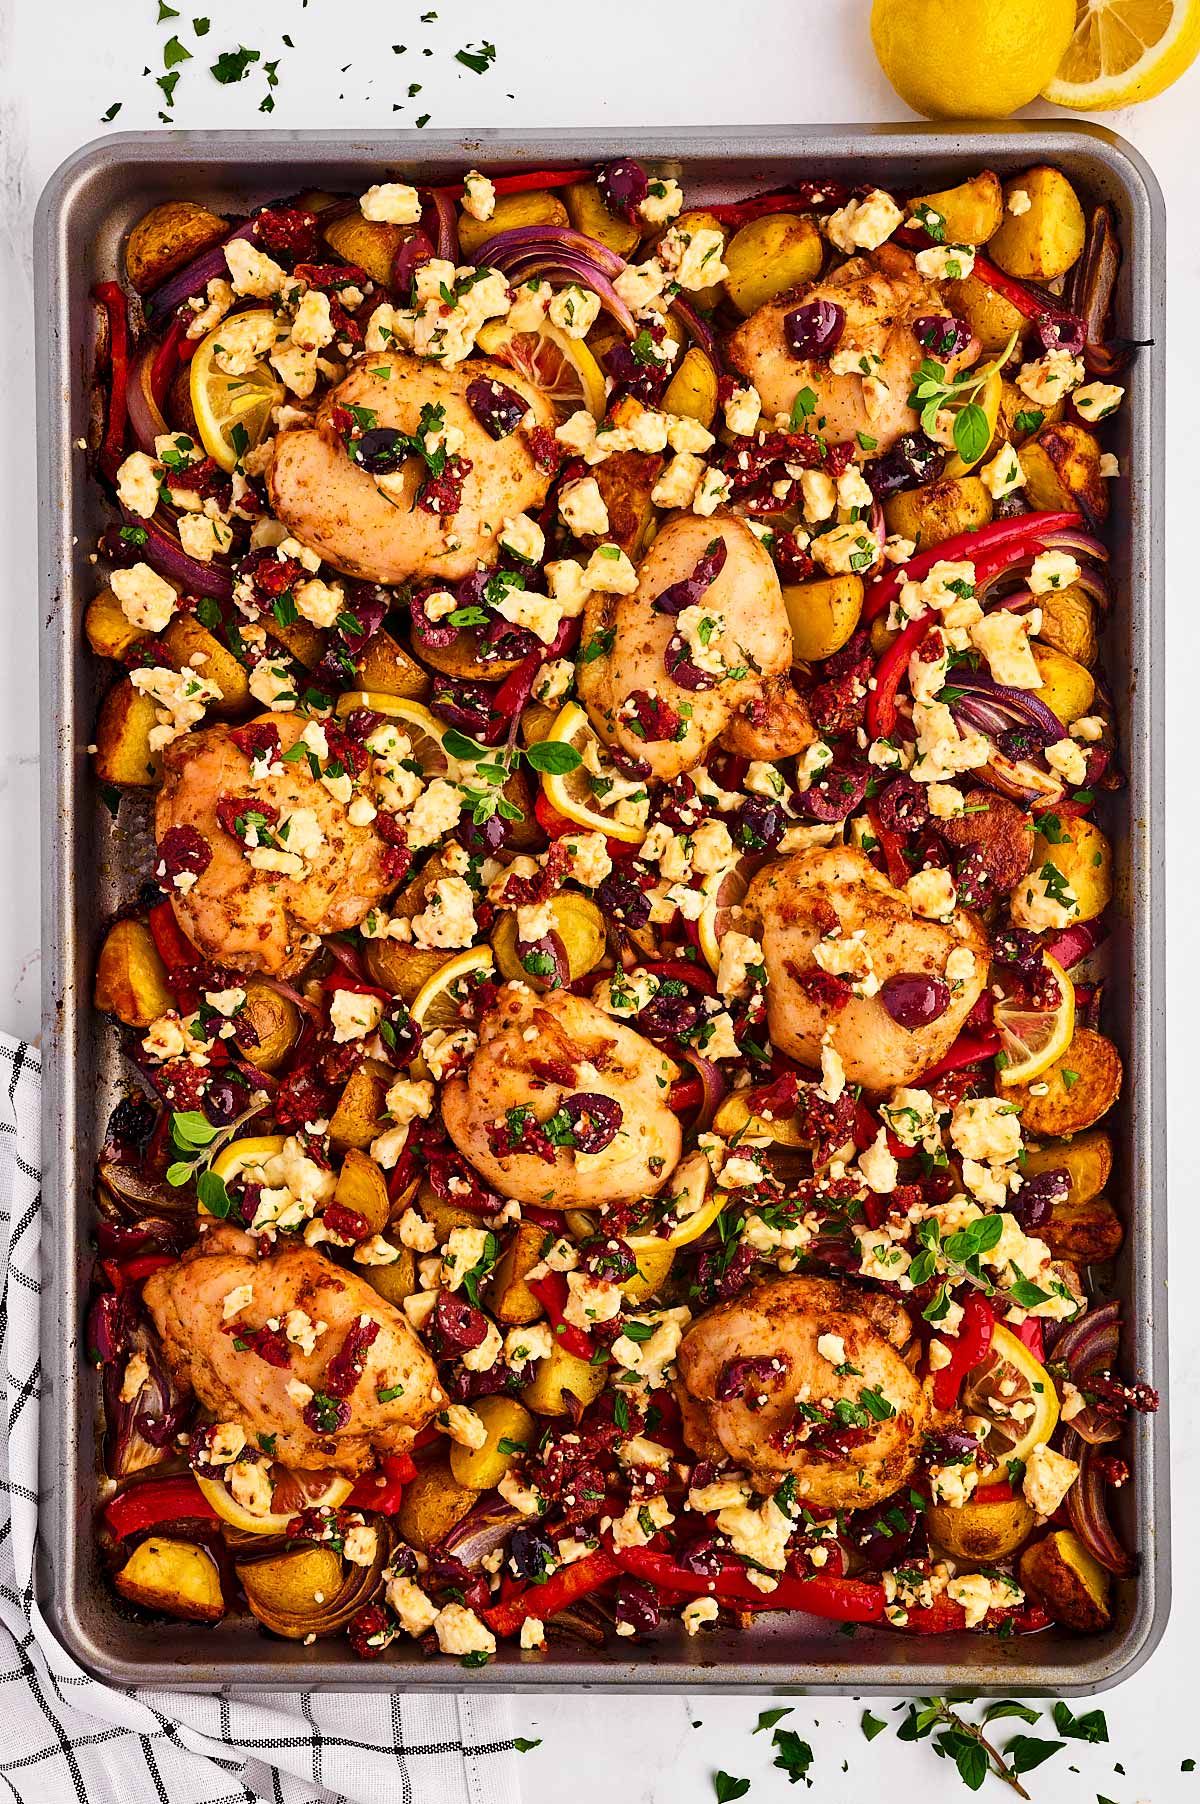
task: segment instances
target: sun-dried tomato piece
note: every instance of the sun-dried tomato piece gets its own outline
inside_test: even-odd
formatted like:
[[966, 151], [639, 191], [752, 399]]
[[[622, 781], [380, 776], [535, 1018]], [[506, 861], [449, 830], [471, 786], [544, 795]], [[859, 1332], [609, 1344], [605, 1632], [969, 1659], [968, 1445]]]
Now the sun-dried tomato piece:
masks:
[[208, 867], [213, 856], [212, 847], [194, 826], [180, 825], [167, 829], [157, 846], [158, 858], [155, 868], [155, 876], [164, 882], [171, 882], [180, 875], [200, 876]]

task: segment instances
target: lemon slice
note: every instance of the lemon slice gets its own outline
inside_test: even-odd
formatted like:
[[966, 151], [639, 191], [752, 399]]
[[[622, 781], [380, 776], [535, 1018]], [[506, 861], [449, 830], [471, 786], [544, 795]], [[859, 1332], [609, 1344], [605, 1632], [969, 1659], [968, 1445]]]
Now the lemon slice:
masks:
[[713, 1187], [707, 1157], [702, 1153], [694, 1153], [681, 1163], [670, 1186], [670, 1193], [677, 1197], [681, 1191], [694, 1189], [698, 1194], [698, 1205], [690, 1213], [683, 1216], [669, 1236], [631, 1233], [625, 1236], [628, 1246], [640, 1258], [644, 1254], [653, 1256], [660, 1252], [674, 1251], [698, 1239], [709, 1229], [729, 1200], [731, 1193]]
[[[640, 844], [645, 837], [645, 828], [618, 821], [613, 813], [605, 808], [593, 785], [593, 773], [582, 763], [573, 770], [564, 774], [543, 772], [541, 777], [543, 792], [548, 803], [557, 813], [576, 824], [630, 844]], [[568, 743], [583, 757], [591, 744], [602, 759], [603, 747], [583, 708], [569, 702], [560, 712], [546, 736], [546, 740]]]
[[331, 1473], [324, 1475], [326, 1481], [319, 1491], [285, 1511], [261, 1515], [250, 1512], [237, 1502], [223, 1482], [196, 1473], [196, 1481], [204, 1496], [220, 1518], [231, 1526], [251, 1534], [276, 1535], [285, 1533], [291, 1520], [304, 1508], [339, 1507], [352, 1492], [354, 1481], [340, 1474]]
[[1075, 987], [1062, 967], [1047, 952], [1042, 959], [1058, 986], [1058, 1002], [1047, 1008], [1034, 1008], [1002, 999], [994, 1003], [993, 1020], [1000, 1037], [1003, 1061], [998, 1063], [998, 1079], [1003, 1086], [1026, 1084], [1048, 1069], [1067, 1049], [1075, 1032]]
[[[1047, 1441], [1059, 1420], [1059, 1398], [1052, 1378], [1021, 1340], [999, 1322], [994, 1327], [988, 1355], [966, 1376], [961, 1395], [962, 1407], [970, 1414], [985, 1418], [993, 1424], [983, 1444], [998, 1461], [1025, 1460], [1034, 1447]], [[1025, 1415], [1028, 1404], [1034, 1406], [1032, 1415]]]
[[731, 924], [732, 912], [743, 901], [750, 882], [741, 867], [735, 866], [724, 870], [719, 870], [706, 877], [701, 887], [707, 901], [697, 921], [700, 947], [711, 969], [716, 973], [720, 965], [720, 942]]
[[493, 974], [495, 967], [491, 949], [485, 946], [468, 949], [445, 963], [429, 978], [416, 995], [410, 1009], [411, 1018], [425, 1031], [437, 1028], [453, 1028], [459, 1025], [461, 1001], [472, 979], [486, 979]]
[[516, 332], [503, 321], [488, 321], [476, 336], [477, 349], [508, 365], [546, 396], [563, 419], [582, 407], [598, 420], [604, 417], [607, 405], [605, 378], [597, 361], [583, 341], [569, 338], [548, 320], [535, 330]]
[[1134, 104], [1159, 93], [1182, 75], [1200, 52], [1200, 0], [1076, 0], [1077, 20], [1074, 35], [1052, 81], [1041, 91], [1046, 99], [1069, 109], [1102, 110]]
[[[197, 427], [206, 452], [223, 470], [233, 471], [241, 455], [261, 443], [269, 428], [272, 409], [285, 400], [285, 390], [265, 356], [258, 359], [248, 374], [231, 376], [218, 367], [214, 357], [221, 344], [223, 325], [218, 325], [203, 338], [190, 363], [190, 396]], [[236, 316], [240, 319], [262, 318], [274, 325], [274, 317], [268, 310]]]
[[336, 706], [337, 715], [343, 717], [359, 709], [368, 709], [402, 722], [407, 730], [414, 759], [420, 764], [425, 780], [454, 774], [458, 769], [457, 763], [446, 750], [444, 744], [445, 729], [424, 705], [415, 701], [381, 692], [353, 691], [339, 695]]
[[284, 1135], [249, 1136], [229, 1142], [212, 1160], [210, 1170], [226, 1184], [239, 1176], [248, 1166], [259, 1165], [282, 1152], [285, 1142]]

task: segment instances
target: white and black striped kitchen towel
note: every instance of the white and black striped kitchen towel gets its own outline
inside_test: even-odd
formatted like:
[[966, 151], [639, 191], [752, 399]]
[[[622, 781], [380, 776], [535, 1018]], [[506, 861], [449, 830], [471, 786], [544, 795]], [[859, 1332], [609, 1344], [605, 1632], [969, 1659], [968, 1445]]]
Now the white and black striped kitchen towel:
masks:
[[353, 1804], [518, 1804], [507, 1699], [479, 1694], [423, 1696], [300, 1693], [199, 1695], [110, 1688], [90, 1678], [58, 1646], [38, 1609], [32, 1583], [38, 1497], [40, 1153], [40, 1060], [35, 1048], [0, 1034], [0, 1252], [3, 1266], [0, 1342], [6, 1433], [0, 1432], [0, 1743], [0, 1779], [20, 1804]]

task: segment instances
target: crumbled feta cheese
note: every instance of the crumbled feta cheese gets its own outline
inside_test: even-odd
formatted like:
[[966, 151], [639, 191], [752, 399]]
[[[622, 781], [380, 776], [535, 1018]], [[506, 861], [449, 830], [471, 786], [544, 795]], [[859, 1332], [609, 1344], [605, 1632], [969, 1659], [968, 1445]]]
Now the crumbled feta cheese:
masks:
[[874, 250], [886, 241], [903, 221], [903, 214], [890, 195], [878, 188], [860, 200], [851, 199], [841, 208], [833, 212], [825, 222], [825, 234], [837, 248], [851, 256], [857, 249]]
[[566, 484], [560, 491], [558, 505], [559, 518], [575, 537], [602, 536], [609, 531], [609, 518], [608, 511], [595, 478], [585, 477]]
[[491, 219], [495, 211], [496, 191], [492, 181], [477, 170], [470, 170], [464, 179], [463, 211], [479, 222], [485, 222]]
[[110, 586], [121, 607], [122, 612], [131, 625], [150, 633], [159, 633], [167, 626], [175, 611], [178, 597], [175, 589], [146, 563], [140, 562], [127, 569], [113, 570]]
[[364, 218], [375, 222], [400, 225], [417, 224], [421, 219], [422, 205], [418, 191], [415, 187], [401, 183], [385, 183], [371, 186], [360, 198], [360, 210]]
[[571, 284], [556, 293], [548, 311], [550, 320], [568, 337], [574, 339], [584, 339], [597, 319], [600, 309], [600, 299], [593, 291]]

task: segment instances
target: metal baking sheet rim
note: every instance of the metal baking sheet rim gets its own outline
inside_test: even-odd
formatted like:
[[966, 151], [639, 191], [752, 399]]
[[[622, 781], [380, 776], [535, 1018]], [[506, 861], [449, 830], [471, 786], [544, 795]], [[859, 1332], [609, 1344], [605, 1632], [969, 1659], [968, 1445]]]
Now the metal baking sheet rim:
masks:
[[[736, 164], [738, 185], [781, 179], [780, 162], [828, 173], [864, 163], [906, 186], [921, 167], [934, 185], [966, 159], [1004, 171], [1051, 159], [1118, 205], [1127, 251], [1122, 280], [1124, 330], [1153, 344], [1141, 352], [1127, 410], [1122, 461], [1130, 476], [1126, 540], [1128, 695], [1119, 698], [1130, 777], [1126, 928], [1130, 972], [1124, 1040], [1132, 1101], [1124, 1196], [1135, 1199], [1124, 1269], [1138, 1375], [1164, 1390], [1167, 1372], [1163, 792], [1164, 201], [1152, 171], [1130, 144], [1098, 125], [1034, 121], [1000, 125], [781, 127], [605, 132], [169, 132], [116, 134], [83, 147], [64, 162], [41, 195], [35, 225], [42, 709], [43, 1042], [42, 1485], [37, 1585], [40, 1605], [60, 1642], [85, 1669], [113, 1684], [195, 1688], [462, 1689], [464, 1675], [449, 1661], [357, 1662], [343, 1643], [335, 1660], [319, 1650], [271, 1641], [254, 1630], [148, 1626], [123, 1616], [98, 1570], [94, 1539], [96, 1384], [79, 1359], [97, 1118], [89, 1075], [91, 968], [98, 886], [87, 858], [100, 828], [86, 770], [92, 683], [75, 600], [86, 594], [89, 482], [74, 443], [82, 435], [88, 286], [102, 271], [85, 266], [107, 193], [184, 194], [202, 170], [235, 193], [262, 198], [341, 171], [462, 166], [463, 159], [518, 166], [635, 153], [669, 166]], [[471, 1688], [824, 1692], [1092, 1693], [1134, 1673], [1158, 1645], [1170, 1608], [1169, 1446], [1166, 1415], [1137, 1418], [1132, 1528], [1144, 1560], [1123, 1621], [1100, 1638], [1045, 1635], [1006, 1643], [964, 1636], [927, 1643], [878, 1630], [836, 1639], [821, 1624], [806, 1642], [795, 1621], [646, 1648], [637, 1659], [557, 1651], [545, 1661], [511, 1651], [470, 1675]]]

